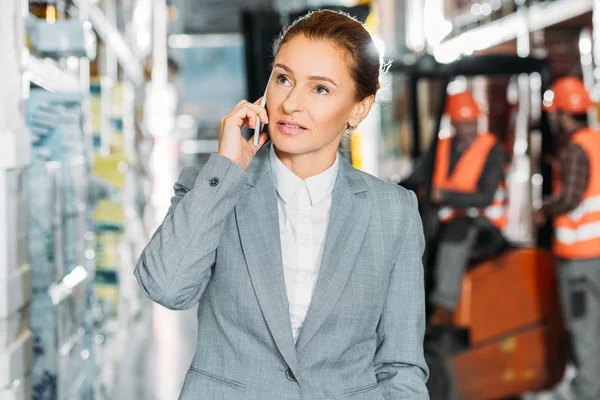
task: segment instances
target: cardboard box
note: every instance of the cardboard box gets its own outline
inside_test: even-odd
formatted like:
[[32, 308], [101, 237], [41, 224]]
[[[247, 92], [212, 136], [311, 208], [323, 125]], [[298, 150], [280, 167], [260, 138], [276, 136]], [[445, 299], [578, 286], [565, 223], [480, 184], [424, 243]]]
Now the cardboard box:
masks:
[[32, 333], [28, 330], [19, 336], [19, 338], [6, 349], [0, 349], [0, 388], [7, 388], [11, 386], [14, 381], [29, 375], [32, 369], [33, 356], [32, 341]]
[[0, 319], [0, 349], [8, 348], [11, 344], [17, 340], [19, 336], [29, 329], [30, 313], [30, 308], [28, 303], [24, 307], [13, 313], [4, 319]]
[[0, 319], [5, 319], [28, 303], [32, 296], [32, 282], [31, 269], [29, 265], [23, 265], [10, 275], [9, 275], [7, 280], [0, 280]]
[[87, 272], [81, 265], [67, 275], [60, 283], [49, 288], [48, 291], [36, 293], [32, 299], [30, 325], [35, 338], [36, 348], [36, 356], [32, 376], [32, 384], [35, 390], [39, 390], [45, 393], [49, 391], [56, 391], [61, 394], [61, 386], [67, 384], [65, 379], [72, 380], [76, 371], [84, 369], [81, 354], [83, 346], [84, 325], [89, 284]]
[[28, 249], [27, 244], [28, 222], [27, 195], [27, 177], [26, 168], [10, 169], [0, 169], [0, 281], [7, 281], [22, 266], [28, 263]]
[[37, 193], [37, 196], [31, 196], [28, 203], [29, 217], [29, 258], [32, 269], [33, 280], [32, 284], [35, 289], [46, 289], [54, 283], [62, 279], [65, 273], [65, 266], [63, 254], [64, 248], [62, 217], [62, 196], [61, 185], [62, 164], [58, 162], [41, 162], [35, 158], [28, 170], [29, 177], [28, 181], [29, 191]]
[[0, 390], [0, 400], [32, 400], [31, 384], [31, 380], [30, 376], [26, 376], [18, 379], [12, 382], [12, 384], [8, 387]]
[[28, 165], [31, 159], [31, 139], [29, 129], [24, 127], [21, 129], [8, 129], [3, 126], [0, 130], [0, 169], [4, 170], [11, 169], [17, 169], [25, 167]]
[[45, 21], [32, 18], [29, 28], [29, 31], [32, 45], [36, 52], [41, 54], [62, 55], [85, 57], [91, 56], [87, 53], [86, 45], [90, 38], [82, 22], [76, 19], [66, 20], [58, 20], [54, 23], [50, 24]]

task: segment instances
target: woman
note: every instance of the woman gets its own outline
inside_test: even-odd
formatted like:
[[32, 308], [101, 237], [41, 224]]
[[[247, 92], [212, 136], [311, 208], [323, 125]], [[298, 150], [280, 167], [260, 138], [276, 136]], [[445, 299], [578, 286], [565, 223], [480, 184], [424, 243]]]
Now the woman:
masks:
[[[424, 290], [421, 257], [425, 243], [414, 194], [354, 169], [339, 157], [337, 150], [344, 133], [365, 119], [373, 104], [383, 63], [370, 35], [359, 22], [341, 13], [321, 11], [306, 15], [283, 32], [274, 49], [274, 69], [267, 93], [266, 109], [243, 100], [221, 119], [219, 149], [200, 170], [184, 169], [176, 185], [170, 211], [139, 259], [135, 274], [144, 291], [153, 300], [171, 309], [187, 309], [199, 302], [199, 334], [197, 350], [183, 387], [180, 399], [272, 400], [295, 399], [428, 399], [425, 383], [429, 373], [423, 357], [424, 313]], [[242, 138], [240, 129], [245, 125], [252, 128], [259, 123], [269, 124], [271, 143], [263, 132], [257, 147]]]

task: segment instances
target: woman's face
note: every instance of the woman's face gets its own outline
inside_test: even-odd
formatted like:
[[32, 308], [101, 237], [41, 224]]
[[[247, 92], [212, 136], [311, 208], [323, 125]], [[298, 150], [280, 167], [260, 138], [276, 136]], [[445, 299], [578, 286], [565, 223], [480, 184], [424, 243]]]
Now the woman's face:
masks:
[[359, 103], [355, 98], [355, 85], [347, 65], [348, 54], [328, 41], [308, 39], [300, 34], [281, 46], [275, 59], [273, 73], [267, 92], [267, 108], [269, 119], [269, 134], [278, 151], [291, 155], [304, 155], [308, 154], [330, 158], [334, 156], [348, 124], [355, 126], [366, 116], [372, 103], [371, 99]]

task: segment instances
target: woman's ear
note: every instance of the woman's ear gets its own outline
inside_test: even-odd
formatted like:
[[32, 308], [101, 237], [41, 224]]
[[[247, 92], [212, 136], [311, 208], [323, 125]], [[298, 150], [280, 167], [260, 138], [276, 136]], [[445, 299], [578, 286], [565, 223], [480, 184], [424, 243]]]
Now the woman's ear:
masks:
[[359, 102], [355, 104], [351, 113], [348, 123], [350, 126], [355, 127], [366, 118], [372, 107], [374, 103], [374, 96], [368, 96]]

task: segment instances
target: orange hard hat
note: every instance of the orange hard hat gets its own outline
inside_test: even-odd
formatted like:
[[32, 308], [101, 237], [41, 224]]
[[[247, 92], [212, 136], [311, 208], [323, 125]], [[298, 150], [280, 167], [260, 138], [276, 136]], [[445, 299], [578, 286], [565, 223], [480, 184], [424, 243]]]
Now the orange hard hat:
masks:
[[449, 116], [452, 121], [471, 121], [476, 119], [481, 113], [480, 109], [470, 92], [460, 92], [452, 95], [448, 95], [446, 104], [445, 113]]
[[544, 94], [544, 100], [543, 105], [545, 111], [560, 111], [571, 114], [585, 114], [593, 104], [585, 87], [583, 82], [579, 79], [572, 77], [565, 77], [557, 80], [551, 87], [550, 91]]

